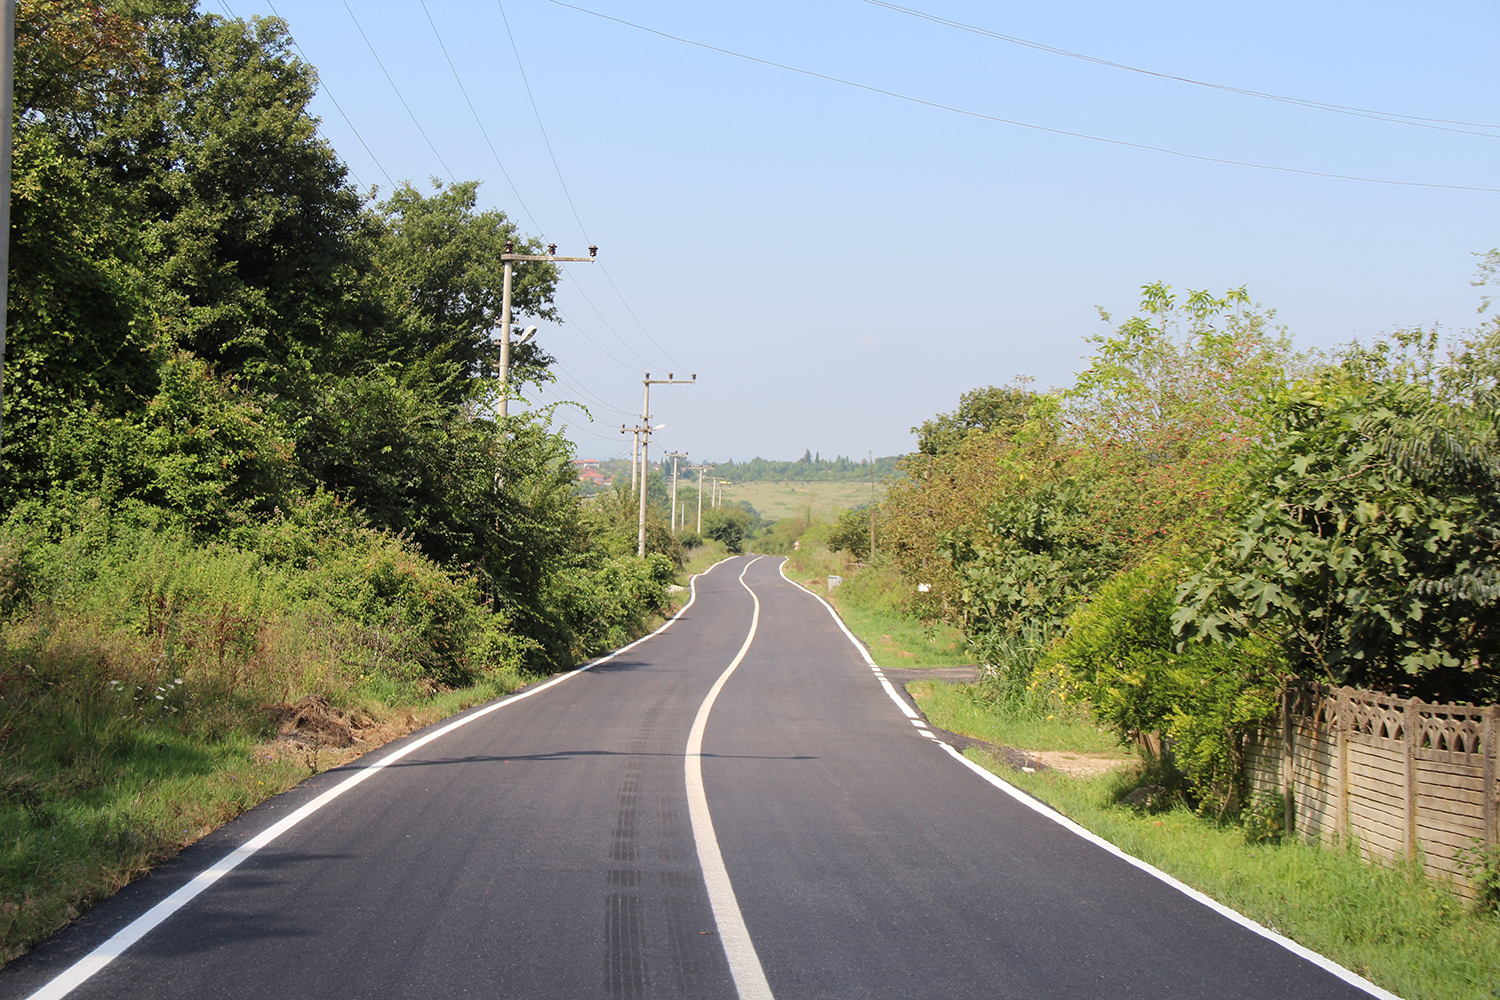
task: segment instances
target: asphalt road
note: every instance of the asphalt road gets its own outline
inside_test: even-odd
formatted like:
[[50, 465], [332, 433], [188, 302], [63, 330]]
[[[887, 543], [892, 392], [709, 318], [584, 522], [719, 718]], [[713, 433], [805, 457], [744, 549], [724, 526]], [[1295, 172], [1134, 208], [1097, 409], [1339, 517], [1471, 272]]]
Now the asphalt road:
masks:
[[[781, 578], [778, 559], [739, 557], [697, 579], [695, 602], [665, 630], [610, 659], [501, 706], [478, 709], [306, 782], [211, 835], [0, 973], [0, 997], [148, 998], [272, 997], [777, 998], [1352, 998], [1372, 995], [1080, 836], [987, 781], [906, 716], [822, 602]], [[238, 864], [164, 916], [161, 903], [207, 883], [203, 871]], [[702, 754], [687, 752], [697, 719]]]

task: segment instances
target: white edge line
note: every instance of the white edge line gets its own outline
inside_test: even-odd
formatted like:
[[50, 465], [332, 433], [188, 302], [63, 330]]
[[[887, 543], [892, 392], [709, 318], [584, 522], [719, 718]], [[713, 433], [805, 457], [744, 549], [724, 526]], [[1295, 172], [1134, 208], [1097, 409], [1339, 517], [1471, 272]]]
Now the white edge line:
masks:
[[[1240, 926], [1282, 947], [1341, 980], [1382, 1000], [1402, 1000], [1398, 995], [1387, 991], [1336, 962], [1261, 924], [1184, 883], [1147, 862], [1133, 856], [966, 757], [950, 745], [934, 736], [932, 740], [955, 759], [1016, 801], [1094, 845], [1157, 879]], [[822, 603], [869, 665], [876, 666], [863, 645], [856, 639], [831, 605], [819, 595], [787, 577], [784, 570], [786, 563], [784, 558], [780, 567], [783, 578]], [[882, 678], [881, 684], [894, 702], [911, 718], [915, 714], [889, 683]]]
[[699, 708], [691, 728], [685, 752], [685, 777], [690, 819], [700, 864], [719, 936], [740, 1000], [774, 1000], [747, 927], [719, 848], [704, 788], [702, 768], [702, 744], [708, 718], [718, 695], [750, 649], [758, 627], [760, 604], [758, 597], [744, 580], [744, 573], [763, 556], [752, 557], [740, 575], [739, 582], [752, 597], [754, 608], [748, 634], [733, 660], [717, 679]]
[[606, 662], [664, 632], [690, 608], [696, 599], [695, 577], [710, 572], [728, 559], [716, 563], [690, 580], [693, 585], [689, 601], [656, 630], [620, 648], [528, 689], [508, 696], [453, 721], [378, 760], [359, 768], [356, 772], [225, 855], [33, 993], [26, 1000], [59, 1000], [107, 966], [134, 944], [218, 880], [299, 823], [388, 766], [445, 735], [509, 705], [536, 694]]

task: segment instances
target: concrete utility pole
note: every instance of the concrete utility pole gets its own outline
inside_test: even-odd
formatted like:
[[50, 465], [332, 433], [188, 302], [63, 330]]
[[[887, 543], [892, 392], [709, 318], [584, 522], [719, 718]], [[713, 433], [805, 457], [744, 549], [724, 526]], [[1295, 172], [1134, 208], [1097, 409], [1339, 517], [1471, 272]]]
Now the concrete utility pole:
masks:
[[[589, 257], [568, 257], [556, 255], [556, 244], [549, 244], [546, 254], [514, 254], [514, 240], [507, 239], [504, 244], [505, 252], [500, 256], [504, 264], [500, 368], [501, 392], [499, 415], [503, 419], [508, 416], [509, 378], [511, 348], [513, 263], [519, 261], [573, 262], [595, 262], [598, 248], [593, 245], [588, 247]], [[523, 343], [535, 333], [534, 325], [524, 333], [518, 343]]]
[[[14, 66], [15, 0], [4, 0], [0, 46], [4, 46], [0, 58], [0, 115], [0, 411], [3, 411], [3, 393], [7, 319], [11, 188], [12, 182]], [[0, 424], [0, 444], [3, 444], [3, 424]]]
[[679, 453], [673, 452], [666, 455], [673, 460], [672, 483], [672, 505], [671, 528], [674, 535], [678, 528], [677, 521], [677, 498], [678, 460], [687, 457], [687, 453]]
[[[636, 466], [640, 461], [640, 432], [646, 429], [638, 424], [632, 428], [619, 423], [619, 433], [627, 433], [634, 436], [630, 440], [630, 495], [632, 499], [636, 493]], [[667, 424], [661, 424], [664, 428]]]
[[695, 470], [699, 472], [698, 481], [697, 512], [697, 532], [701, 538], [702, 528], [702, 499], [703, 475], [704, 471], [713, 468], [713, 465], [703, 464], [704, 465], [689, 466], [690, 470]]
[[869, 452], [871, 471], [870, 532], [870, 561], [873, 565], [875, 554], [876, 535], [875, 522], [875, 466], [873, 460], [873, 451]]
[[676, 380], [671, 372], [666, 379], [652, 379], [648, 372], [643, 379], [644, 392], [642, 420], [641, 447], [641, 475], [638, 524], [638, 558], [645, 558], [645, 530], [649, 436], [652, 429], [660, 429], [663, 424], [655, 428], [650, 427], [649, 401], [650, 385], [655, 384], [696, 384], [696, 374], [691, 375], [691, 380]]
[[639, 425], [632, 428], [622, 424], [621, 433], [633, 433], [631, 468], [631, 494], [634, 498], [637, 487], [637, 466], [640, 456], [640, 435], [643, 428]]

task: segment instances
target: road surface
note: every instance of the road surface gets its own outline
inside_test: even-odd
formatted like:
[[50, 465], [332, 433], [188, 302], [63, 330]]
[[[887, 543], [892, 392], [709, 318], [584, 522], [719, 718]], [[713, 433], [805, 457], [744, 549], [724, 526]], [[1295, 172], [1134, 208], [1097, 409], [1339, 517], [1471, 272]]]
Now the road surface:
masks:
[[372, 998], [949, 998], [1353, 998], [1373, 995], [1349, 974], [1302, 956], [1084, 837], [980, 774], [905, 714], [881, 677], [820, 600], [783, 579], [777, 558], [736, 557], [697, 578], [693, 603], [663, 631], [593, 666], [406, 738], [272, 800], [195, 845], [170, 865], [124, 890], [0, 974], [0, 997], [144, 998], [289, 997]]

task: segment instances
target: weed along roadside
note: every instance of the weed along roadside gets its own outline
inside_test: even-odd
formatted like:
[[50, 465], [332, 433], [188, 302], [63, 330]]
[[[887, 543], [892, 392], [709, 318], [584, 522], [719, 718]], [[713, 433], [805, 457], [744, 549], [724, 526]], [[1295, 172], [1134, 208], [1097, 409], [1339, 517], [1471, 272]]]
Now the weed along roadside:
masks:
[[[1493, 997], [1500, 988], [1500, 920], [1450, 885], [1424, 876], [1421, 866], [1400, 860], [1366, 863], [1358, 851], [1282, 837], [1275, 818], [1247, 808], [1240, 818], [1219, 817], [1188, 802], [1180, 778], [1120, 742], [1078, 706], [1041, 683], [1018, 692], [991, 678], [968, 683], [943, 680], [973, 660], [957, 631], [903, 614], [905, 588], [898, 576], [880, 568], [859, 567], [844, 553], [831, 553], [819, 544], [804, 544], [790, 558], [786, 575], [828, 598], [881, 666], [894, 670], [932, 726], [975, 741], [961, 748], [966, 756], [1101, 837], [1225, 905], [1323, 955], [1408, 1000]], [[828, 574], [843, 576], [843, 584], [828, 594]]]

